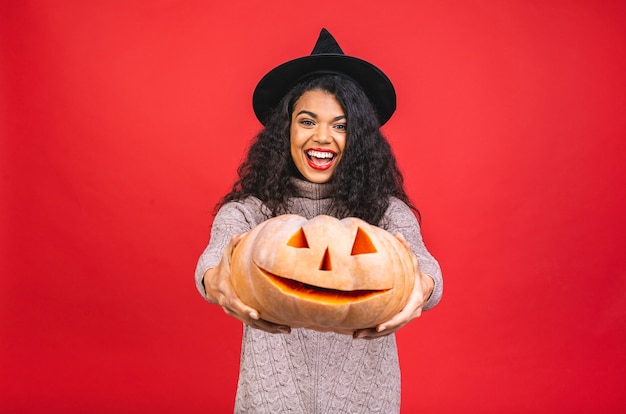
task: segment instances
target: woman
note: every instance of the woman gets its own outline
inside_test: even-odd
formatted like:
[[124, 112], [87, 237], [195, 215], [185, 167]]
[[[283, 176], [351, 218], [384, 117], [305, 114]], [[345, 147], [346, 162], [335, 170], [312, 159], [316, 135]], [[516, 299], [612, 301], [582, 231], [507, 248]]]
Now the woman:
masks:
[[[270, 71], [257, 86], [253, 99], [255, 113], [265, 127], [256, 138], [239, 170], [239, 179], [221, 202], [213, 224], [210, 243], [200, 258], [196, 272], [198, 290], [210, 302], [220, 304], [226, 313], [242, 321], [244, 326], [240, 372], [235, 411], [277, 413], [398, 412], [400, 407], [400, 373], [394, 332], [438, 303], [442, 293], [442, 280], [439, 265], [423, 245], [418, 223], [403, 187], [403, 181], [390, 148], [379, 129], [395, 111], [395, 91], [386, 75], [370, 63], [344, 54], [327, 30], [323, 30], [311, 55], [290, 61]], [[310, 218], [324, 213], [339, 218], [355, 216], [395, 234], [415, 255], [417, 266], [415, 287], [405, 308], [397, 315], [376, 327], [355, 331], [352, 336], [304, 329], [295, 329], [263, 320], [262, 315], [239, 300], [230, 283], [230, 256], [241, 235], [268, 218], [286, 213], [297, 214]]]

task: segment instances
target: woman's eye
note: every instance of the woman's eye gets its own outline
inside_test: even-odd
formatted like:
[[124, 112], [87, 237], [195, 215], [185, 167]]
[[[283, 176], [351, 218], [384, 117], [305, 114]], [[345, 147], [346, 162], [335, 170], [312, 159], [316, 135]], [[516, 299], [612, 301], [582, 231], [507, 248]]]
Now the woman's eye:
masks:
[[336, 126], [335, 124], [335, 128], [341, 130], [341, 131], [345, 131], [347, 126], [345, 125], [347, 124], [337, 124]]
[[313, 121], [306, 119], [304, 119], [300, 121], [301, 124], [307, 126], [311, 126], [315, 125]]

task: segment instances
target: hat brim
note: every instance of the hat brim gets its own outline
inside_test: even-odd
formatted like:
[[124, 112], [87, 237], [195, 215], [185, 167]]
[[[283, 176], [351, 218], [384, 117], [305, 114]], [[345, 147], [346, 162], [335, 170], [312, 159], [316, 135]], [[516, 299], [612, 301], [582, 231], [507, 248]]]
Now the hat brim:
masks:
[[390, 80], [380, 69], [368, 62], [354, 57], [340, 54], [319, 54], [298, 58], [284, 63], [273, 69], [262, 78], [255, 89], [253, 96], [253, 108], [256, 116], [263, 125], [265, 123], [269, 114], [296, 83], [304, 78], [317, 73], [339, 73], [352, 79], [361, 87], [372, 103], [377, 113], [380, 125], [384, 124], [389, 120], [396, 108], [396, 96], [394, 87]]

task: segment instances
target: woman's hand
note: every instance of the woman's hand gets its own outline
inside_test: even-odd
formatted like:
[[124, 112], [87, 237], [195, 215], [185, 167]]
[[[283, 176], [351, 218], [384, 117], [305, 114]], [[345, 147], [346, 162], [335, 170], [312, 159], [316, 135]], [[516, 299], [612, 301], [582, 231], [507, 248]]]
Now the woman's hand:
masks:
[[231, 257], [235, 247], [242, 239], [244, 235], [236, 235], [231, 238], [229, 243], [225, 248], [220, 262], [217, 267], [207, 270], [204, 275], [204, 284], [208, 300], [213, 303], [220, 305], [227, 314], [238, 319], [251, 327], [271, 333], [290, 333], [291, 329], [289, 326], [275, 324], [261, 319], [257, 311], [243, 303], [236, 293], [230, 279], [230, 267]]
[[[405, 306], [402, 311], [387, 321], [382, 323], [374, 328], [358, 330], [353, 333], [353, 338], [372, 339], [388, 335], [396, 331], [414, 319], [421, 316], [423, 306], [425, 305], [434, 288], [434, 279], [420, 271], [416, 256], [412, 253], [413, 262], [416, 273], [414, 287], [412, 292]], [[396, 236], [409, 251], [411, 251], [410, 245], [399, 232]]]

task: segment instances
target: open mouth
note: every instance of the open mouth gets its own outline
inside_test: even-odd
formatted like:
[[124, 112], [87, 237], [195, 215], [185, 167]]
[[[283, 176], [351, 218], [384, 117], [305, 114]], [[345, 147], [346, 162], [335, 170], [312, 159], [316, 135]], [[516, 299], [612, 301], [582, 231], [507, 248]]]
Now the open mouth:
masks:
[[336, 304], [352, 303], [370, 298], [386, 292], [390, 289], [378, 290], [359, 290], [345, 291], [315, 286], [279, 276], [275, 275], [260, 268], [259, 269], [273, 285], [285, 293], [294, 295], [306, 300]]
[[309, 165], [313, 168], [319, 170], [325, 170], [331, 167], [335, 158], [336, 154], [333, 150], [319, 149], [310, 149], [305, 151], [306, 158]]

